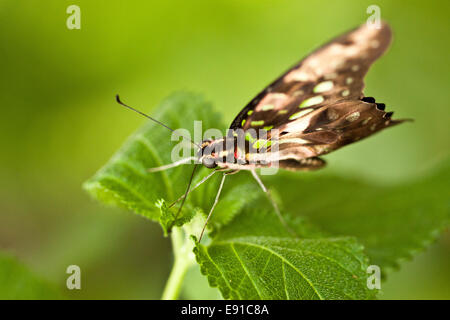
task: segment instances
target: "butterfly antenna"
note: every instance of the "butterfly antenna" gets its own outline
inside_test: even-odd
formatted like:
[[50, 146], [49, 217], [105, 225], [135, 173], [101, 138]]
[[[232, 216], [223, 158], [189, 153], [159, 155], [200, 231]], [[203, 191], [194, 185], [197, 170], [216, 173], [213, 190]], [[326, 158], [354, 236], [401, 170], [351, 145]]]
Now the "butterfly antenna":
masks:
[[170, 226], [169, 229], [170, 230], [173, 228], [174, 224], [180, 213], [185, 202], [187, 196], [189, 192], [191, 184], [193, 180], [194, 175], [198, 165], [199, 164], [195, 164], [191, 175], [190, 178], [186, 191], [182, 200], [182, 202], [173, 221]]
[[[118, 94], [116, 94], [116, 99], [117, 103], [149, 119], [155, 122], [164, 127], [172, 132], [175, 132], [175, 130], [169, 127], [163, 123], [142, 112], [122, 102]], [[184, 136], [183, 137], [188, 140], [194, 145], [200, 148], [201, 146], [196, 143], [189, 138], [188, 138]]]

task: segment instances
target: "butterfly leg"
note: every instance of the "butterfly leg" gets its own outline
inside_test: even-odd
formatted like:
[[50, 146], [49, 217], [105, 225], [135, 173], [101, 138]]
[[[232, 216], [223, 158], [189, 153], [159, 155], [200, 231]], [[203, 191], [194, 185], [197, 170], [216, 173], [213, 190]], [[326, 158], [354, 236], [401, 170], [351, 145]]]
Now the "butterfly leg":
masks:
[[[217, 169], [213, 171], [206, 176], [199, 182], [193, 187], [189, 190], [188, 194], [190, 193], [198, 187], [205, 182], [217, 172], [227, 170], [225, 169]], [[168, 206], [169, 209], [185, 197], [185, 194], [184, 194], [181, 196], [175, 201]], [[238, 170], [233, 170], [225, 173], [228, 175], [231, 175], [236, 173], [240, 171]]]
[[271, 202], [280, 221], [291, 234], [295, 235], [295, 232], [291, 229], [282, 216], [278, 206], [274, 199], [272, 197], [270, 192], [265, 186], [260, 178], [257, 174], [255, 170], [251, 170], [252, 175], [260, 186], [263, 191], [264, 191]]
[[[218, 172], [218, 170], [214, 170], [205, 177], [193, 187], [189, 190], [188, 194], [194, 190], [209, 179], [212, 176], [217, 172]], [[186, 194], [184, 194], [175, 201], [169, 205], [169, 209], [177, 203], [184, 198], [185, 198]]]
[[189, 163], [190, 161], [194, 161], [198, 158], [194, 157], [188, 157], [172, 163], [167, 165], [164, 165], [159, 167], [151, 168], [147, 169], [148, 172], [157, 172], [166, 170], [171, 168], [176, 167], [180, 165]]
[[206, 220], [205, 225], [204, 225], [201, 233], [199, 238], [199, 242], [200, 242], [204, 233], [206, 227], [208, 223], [212, 213], [214, 209], [217, 204], [223, 187], [225, 179], [227, 175], [237, 173], [234, 171], [230, 171], [232, 172], [224, 172], [223, 175], [215, 200], [212, 207], [211, 208]]

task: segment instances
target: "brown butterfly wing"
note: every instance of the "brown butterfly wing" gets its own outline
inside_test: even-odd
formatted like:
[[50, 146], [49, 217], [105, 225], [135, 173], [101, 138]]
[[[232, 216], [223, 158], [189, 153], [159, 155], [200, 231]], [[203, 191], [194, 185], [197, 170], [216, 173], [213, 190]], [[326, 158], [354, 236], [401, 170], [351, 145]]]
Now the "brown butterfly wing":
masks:
[[405, 120], [395, 120], [391, 119], [392, 113], [380, 109], [382, 105], [370, 102], [360, 101], [343, 101], [317, 109], [301, 119], [285, 124], [280, 129], [282, 133], [277, 139], [273, 139], [272, 150], [277, 150], [277, 154], [276, 158], [280, 160], [293, 159], [297, 160], [315, 157], [325, 154], [351, 143], [358, 141], [375, 133], [383, 129], [403, 122]]
[[[276, 144], [280, 166], [292, 170], [316, 169], [324, 165], [324, 162], [316, 157], [368, 136], [384, 128], [400, 123], [402, 120], [391, 120], [392, 113], [385, 113], [383, 104], [377, 104], [373, 98], [364, 98], [363, 92], [364, 84], [363, 79], [372, 63], [384, 53], [391, 41], [391, 32], [387, 23], [382, 23], [379, 29], [364, 24], [358, 28], [334, 39], [311, 54], [276, 80], [259, 94], [240, 112], [231, 125], [231, 129], [278, 129], [278, 134], [272, 147]], [[308, 165], [304, 159], [314, 159], [314, 165]]]
[[391, 40], [391, 32], [389, 26], [383, 22], [380, 29], [376, 29], [365, 24], [356, 29], [336, 38], [315, 51], [268, 86], [251, 101], [244, 108], [233, 121], [230, 128], [234, 129], [241, 128], [245, 130], [252, 128], [258, 129], [263, 128], [276, 128], [301, 116], [298, 112], [319, 108], [336, 102], [340, 100], [357, 100], [363, 97], [362, 91], [364, 86], [363, 79], [370, 66], [387, 48]]

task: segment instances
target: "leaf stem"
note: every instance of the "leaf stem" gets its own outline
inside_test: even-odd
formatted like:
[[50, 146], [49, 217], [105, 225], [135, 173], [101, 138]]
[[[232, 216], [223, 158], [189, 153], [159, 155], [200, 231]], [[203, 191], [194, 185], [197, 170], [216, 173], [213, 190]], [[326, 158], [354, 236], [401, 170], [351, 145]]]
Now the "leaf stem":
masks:
[[178, 298], [183, 282], [185, 276], [187, 271], [194, 263], [194, 259], [192, 251], [193, 247], [193, 242], [188, 239], [185, 235], [182, 228], [174, 227], [172, 230], [171, 237], [174, 255], [174, 263], [162, 295], [162, 300], [174, 300]]

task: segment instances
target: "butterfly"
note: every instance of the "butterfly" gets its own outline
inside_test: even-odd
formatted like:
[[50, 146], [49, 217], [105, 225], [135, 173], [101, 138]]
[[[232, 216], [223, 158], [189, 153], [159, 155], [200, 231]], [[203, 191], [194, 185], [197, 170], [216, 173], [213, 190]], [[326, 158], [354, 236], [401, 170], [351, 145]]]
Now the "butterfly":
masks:
[[[193, 142], [198, 148], [195, 165], [185, 194], [172, 204], [182, 200], [177, 216], [181, 210], [187, 195], [217, 172], [224, 172], [215, 200], [207, 217], [205, 225], [199, 238], [201, 240], [204, 230], [218, 201], [226, 176], [244, 170], [249, 170], [271, 201], [278, 216], [285, 226], [289, 229], [269, 191], [264, 185], [256, 172], [257, 168], [272, 167], [275, 163], [279, 168], [294, 171], [317, 170], [326, 165], [321, 156], [367, 137], [377, 132], [405, 121], [392, 119], [393, 112], [385, 112], [385, 103], [377, 103], [373, 97], [364, 97], [364, 77], [373, 62], [383, 54], [391, 43], [392, 34], [389, 25], [383, 21], [379, 28], [365, 24], [334, 39], [313, 52], [287, 71], [265, 88], [243, 108], [231, 123], [229, 134], [219, 139], [205, 140], [200, 144]], [[198, 163], [214, 170], [191, 189], [192, 180]], [[149, 169], [150, 172], [164, 170], [183, 164], [192, 159], [188, 158], [165, 166]], [[123, 105], [146, 116], [173, 131], [162, 123], [122, 103], [117, 95], [117, 101]], [[264, 149], [264, 161], [253, 161], [261, 158], [261, 149]], [[265, 132], [263, 140], [255, 132]], [[243, 141], [239, 146], [238, 140]]]

